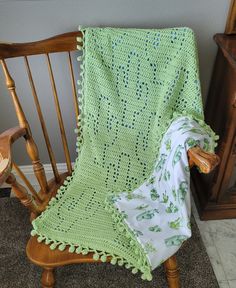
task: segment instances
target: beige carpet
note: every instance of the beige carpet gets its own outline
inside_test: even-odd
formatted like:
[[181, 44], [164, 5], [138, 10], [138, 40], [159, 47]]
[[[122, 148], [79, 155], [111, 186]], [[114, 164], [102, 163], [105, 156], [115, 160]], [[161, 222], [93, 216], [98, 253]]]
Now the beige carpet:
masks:
[[[26, 209], [19, 203], [17, 199], [9, 198], [0, 198], [0, 288], [40, 288], [40, 283], [41, 269], [30, 263], [27, 259], [25, 253], [25, 248], [31, 227]], [[127, 269], [109, 264], [82, 264], [78, 265], [73, 265], [57, 269], [56, 276], [57, 281], [56, 288], [142, 288], [167, 288], [165, 276], [162, 266], [154, 271], [154, 278], [152, 282], [142, 281], [138, 275], [133, 275]], [[207, 254], [200, 236], [195, 220], [192, 217], [193, 231], [193, 236], [177, 254], [178, 261], [181, 271], [181, 278], [182, 288], [219, 288]]]

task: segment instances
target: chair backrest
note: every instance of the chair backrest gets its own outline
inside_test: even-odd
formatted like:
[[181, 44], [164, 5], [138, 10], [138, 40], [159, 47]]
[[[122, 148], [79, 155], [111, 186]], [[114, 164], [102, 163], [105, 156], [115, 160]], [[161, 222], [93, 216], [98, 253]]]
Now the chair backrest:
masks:
[[[28, 43], [0, 43], [0, 59], [5, 77], [6, 85], [12, 98], [17, 117], [19, 122], [19, 126], [27, 129], [27, 135], [25, 136], [26, 144], [26, 149], [32, 162], [35, 175], [39, 183], [42, 192], [46, 193], [49, 189], [49, 184], [46, 178], [44, 168], [40, 161], [38, 149], [32, 136], [29, 123], [26, 118], [22, 104], [17, 94], [17, 91], [15, 83], [9, 71], [8, 63], [8, 59], [22, 57], [24, 60], [25, 68], [28, 76], [34, 102], [42, 130], [46, 145], [54, 176], [54, 182], [61, 183], [66, 175], [70, 175], [72, 171], [71, 159], [61, 109], [53, 70], [51, 62], [51, 53], [66, 52], [71, 83], [75, 115], [77, 120], [79, 111], [73, 65], [72, 56], [72, 51], [77, 50], [77, 45], [78, 45], [76, 37], [82, 37], [82, 33], [78, 31], [62, 34], [45, 40]], [[61, 139], [66, 161], [67, 169], [67, 173], [62, 176], [58, 171], [56, 160], [52, 147], [49, 134], [47, 129], [47, 125], [44, 119], [35, 83], [34, 82], [33, 75], [29, 59], [29, 56], [44, 54], [46, 60], [48, 72], [51, 84], [56, 113], [60, 131]], [[14, 162], [13, 166], [18, 174], [29, 188], [31, 192], [35, 192], [33, 187], [26, 178], [18, 166]]]

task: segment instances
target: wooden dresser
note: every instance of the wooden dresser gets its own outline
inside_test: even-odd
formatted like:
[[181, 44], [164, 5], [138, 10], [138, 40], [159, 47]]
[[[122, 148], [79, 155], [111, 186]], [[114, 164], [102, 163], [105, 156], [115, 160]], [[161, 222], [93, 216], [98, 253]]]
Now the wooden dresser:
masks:
[[205, 109], [205, 113], [206, 121], [220, 137], [216, 151], [221, 158], [221, 162], [217, 169], [216, 168], [212, 174], [199, 176], [199, 172], [193, 171], [192, 176], [193, 191], [194, 197], [201, 219], [206, 220], [213, 219], [236, 218], [236, 0], [233, 0], [230, 8], [225, 34], [215, 34], [214, 40], [218, 46], [218, 50], [212, 76], [209, 92]]

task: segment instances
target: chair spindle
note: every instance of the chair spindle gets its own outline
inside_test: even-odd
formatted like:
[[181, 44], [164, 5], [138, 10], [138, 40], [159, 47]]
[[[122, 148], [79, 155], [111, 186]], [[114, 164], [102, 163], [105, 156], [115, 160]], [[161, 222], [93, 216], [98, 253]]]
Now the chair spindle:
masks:
[[14, 175], [11, 173], [8, 177], [6, 181], [7, 183], [11, 185], [12, 189], [16, 196], [21, 202], [22, 204], [28, 208], [30, 208], [28, 209], [36, 215], [34, 216], [38, 216], [41, 212], [40, 208], [38, 207], [33, 198], [29, 193], [28, 195], [26, 188], [17, 182], [17, 181]]
[[27, 56], [24, 56], [25, 63], [28, 76], [32, 92], [38, 115], [43, 133], [45, 139], [46, 145], [53, 171], [56, 182], [59, 183], [60, 181], [60, 175], [59, 175], [56, 163], [56, 161], [51, 145], [49, 138], [48, 132], [46, 126], [42, 112], [38, 97], [33, 79], [29, 63]]
[[28, 188], [31, 193], [36, 201], [39, 203], [42, 203], [42, 198], [41, 200], [40, 196], [33, 187], [25, 175], [16, 163], [13, 162], [12, 165], [13, 169], [15, 170], [17, 174], [22, 180]]
[[50, 59], [49, 54], [46, 54], [47, 63], [48, 67], [49, 74], [52, 87], [53, 94], [56, 108], [56, 111], [60, 129], [62, 142], [65, 154], [66, 161], [67, 167], [69, 174], [73, 173], [72, 172], [72, 168], [70, 156], [69, 152], [68, 145], [66, 137], [64, 125], [61, 112], [58, 96], [55, 83], [54, 77], [53, 73]]
[[33, 139], [29, 125], [27, 121], [24, 113], [18, 98], [16, 91], [15, 83], [10, 74], [7, 67], [6, 63], [4, 59], [1, 59], [1, 63], [5, 77], [6, 81], [6, 85], [12, 97], [13, 102], [16, 113], [19, 123], [20, 127], [24, 128], [27, 130], [27, 134], [28, 135], [24, 136], [26, 143], [26, 149], [29, 156], [32, 162], [33, 167], [35, 175], [38, 181], [41, 188], [43, 194], [46, 194], [48, 191], [48, 186], [44, 168], [39, 159], [39, 156], [38, 149]]

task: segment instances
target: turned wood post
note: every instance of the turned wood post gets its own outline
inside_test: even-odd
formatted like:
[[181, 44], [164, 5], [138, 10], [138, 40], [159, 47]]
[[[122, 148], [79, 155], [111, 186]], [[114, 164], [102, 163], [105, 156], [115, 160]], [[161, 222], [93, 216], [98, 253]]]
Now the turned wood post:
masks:
[[35, 175], [38, 181], [42, 191], [45, 195], [48, 191], [48, 186], [44, 168], [39, 159], [39, 155], [37, 147], [32, 137], [31, 131], [20, 103], [16, 93], [16, 90], [15, 83], [10, 74], [7, 67], [6, 63], [2, 58], [1, 62], [6, 81], [6, 85], [12, 97], [13, 102], [16, 113], [19, 123], [20, 127], [25, 128], [26, 128], [28, 134], [24, 137], [26, 141], [26, 149], [29, 156], [32, 162]]
[[15, 193], [16, 197], [20, 200], [22, 204], [28, 208], [34, 215], [35, 217], [39, 215], [41, 212], [40, 208], [38, 206], [31, 195], [27, 193], [27, 191], [25, 187], [18, 183], [14, 175], [11, 173], [6, 180], [6, 183], [10, 184], [14, 193]]
[[165, 261], [164, 263], [168, 285], [169, 288], [180, 288], [180, 284], [179, 269], [177, 265], [177, 263], [176, 256], [174, 255]]
[[43, 270], [42, 276], [41, 280], [42, 288], [53, 288], [55, 283], [54, 273], [53, 268], [44, 267]]

